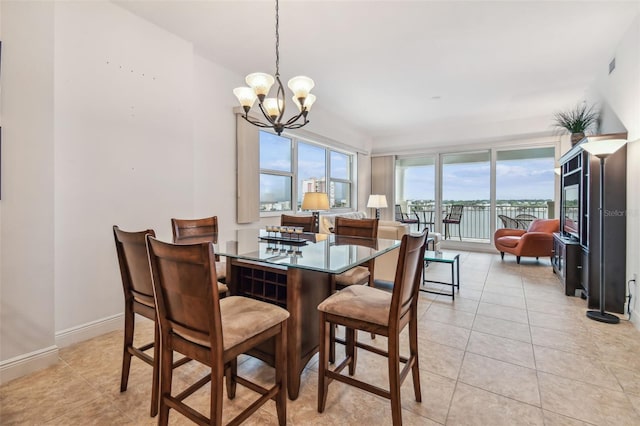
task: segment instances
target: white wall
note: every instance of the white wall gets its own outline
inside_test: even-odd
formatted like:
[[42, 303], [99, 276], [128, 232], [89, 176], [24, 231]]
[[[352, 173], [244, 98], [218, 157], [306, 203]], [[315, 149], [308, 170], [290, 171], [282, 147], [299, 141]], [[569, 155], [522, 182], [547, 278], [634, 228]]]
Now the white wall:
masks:
[[[602, 64], [602, 71], [597, 77], [593, 88], [594, 96], [599, 96], [605, 101], [608, 114], [605, 114], [601, 128], [602, 133], [613, 133], [626, 130], [628, 134], [627, 159], [627, 280], [631, 279], [634, 273], [640, 275], [640, 193], [637, 186], [640, 181], [640, 14], [625, 34], [622, 40], [611, 52], [611, 57], [607, 58], [607, 62]], [[640, 328], [640, 285], [637, 281], [634, 295], [635, 301], [632, 300], [633, 320], [636, 326]], [[614, 56], [616, 60], [616, 68], [609, 76], [608, 71], [608, 63]]]
[[21, 365], [20, 357], [25, 355], [33, 361], [25, 370], [37, 368], [57, 361], [57, 353], [54, 343], [54, 221], [53, 210], [54, 188], [54, 141], [53, 76], [54, 66], [53, 43], [54, 20], [52, 3], [15, 2], [2, 2], [2, 180], [2, 198], [0, 205], [2, 220], [0, 227], [0, 272], [2, 286], [0, 292], [0, 382], [12, 378], [12, 367]]
[[[2, 1], [2, 154], [2, 191], [0, 233], [0, 383], [58, 360], [56, 348], [121, 327], [123, 296], [111, 227], [115, 224], [126, 230], [155, 229], [161, 239], [171, 240], [170, 218], [218, 215], [222, 228], [221, 240], [230, 239], [235, 228], [235, 99], [231, 90], [244, 79], [194, 53], [192, 45], [109, 2], [22, 2]], [[371, 141], [362, 133], [318, 108], [313, 108], [313, 131], [335, 140], [365, 149]]]
[[109, 2], [55, 2], [55, 52], [55, 240], [55, 317], [56, 331], [60, 333], [86, 323], [119, 314], [123, 308], [122, 289], [111, 228], [115, 223], [125, 230], [155, 229], [160, 238], [171, 238], [170, 216], [193, 212], [193, 162], [191, 89], [193, 62], [192, 45]]

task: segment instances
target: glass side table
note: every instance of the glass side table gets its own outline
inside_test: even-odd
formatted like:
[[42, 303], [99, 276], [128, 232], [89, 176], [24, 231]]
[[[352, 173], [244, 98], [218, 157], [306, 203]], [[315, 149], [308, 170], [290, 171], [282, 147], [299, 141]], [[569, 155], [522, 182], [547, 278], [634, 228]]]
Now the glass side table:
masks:
[[[425, 251], [424, 257], [423, 278], [423, 286], [427, 283], [434, 283], [447, 285], [451, 286], [451, 292], [438, 291], [427, 288], [420, 288], [420, 291], [435, 294], [450, 296], [455, 300], [455, 290], [460, 288], [459, 253], [429, 251]], [[451, 264], [451, 282], [447, 282], [430, 280], [426, 279], [426, 268], [430, 262]]]

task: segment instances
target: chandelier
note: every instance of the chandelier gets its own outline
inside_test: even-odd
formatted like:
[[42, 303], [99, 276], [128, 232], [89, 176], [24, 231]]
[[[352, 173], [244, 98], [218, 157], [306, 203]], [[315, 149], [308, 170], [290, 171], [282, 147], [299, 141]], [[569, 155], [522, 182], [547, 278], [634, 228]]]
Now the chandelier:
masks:
[[[244, 111], [243, 118], [253, 125], [264, 128], [272, 128], [279, 136], [284, 129], [294, 129], [301, 128], [309, 122], [307, 115], [316, 98], [310, 91], [314, 86], [313, 80], [305, 76], [297, 76], [288, 81], [288, 86], [293, 93], [292, 99], [300, 113], [283, 122], [285, 110], [285, 92], [280, 79], [279, 66], [279, 13], [278, 0], [275, 1], [276, 20], [275, 30], [276, 42], [275, 46], [276, 56], [276, 69], [275, 78], [269, 74], [257, 72], [247, 75], [245, 80], [249, 87], [236, 87], [233, 92], [242, 106]], [[260, 121], [249, 117], [248, 113], [258, 98], [259, 108], [267, 122]], [[276, 97], [266, 98], [274, 83], [277, 83]]]

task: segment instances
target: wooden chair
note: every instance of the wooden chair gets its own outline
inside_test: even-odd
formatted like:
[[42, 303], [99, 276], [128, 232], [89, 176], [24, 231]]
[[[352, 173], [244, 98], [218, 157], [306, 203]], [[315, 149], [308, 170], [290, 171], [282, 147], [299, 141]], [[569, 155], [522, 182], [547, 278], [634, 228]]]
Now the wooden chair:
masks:
[[417, 214], [415, 219], [411, 218], [410, 218], [408, 214], [403, 212], [401, 206], [402, 205], [396, 204], [395, 207], [395, 220], [402, 223], [407, 224], [418, 224], [418, 227], [420, 222], [418, 215], [417, 217]]
[[462, 217], [463, 209], [464, 205], [452, 205], [449, 212], [443, 220], [443, 224], [445, 225], [445, 240], [450, 236], [450, 225], [454, 224], [458, 225], [459, 235], [461, 241], [461, 232], [460, 225]]
[[[198, 219], [171, 219], [173, 235], [173, 242], [177, 244], [210, 241], [216, 245], [218, 242], [218, 223], [217, 216]], [[226, 262], [220, 260], [219, 256], [216, 254], [216, 270], [219, 282], [226, 283]]]
[[[136, 357], [153, 367], [151, 406], [150, 415], [156, 417], [158, 410], [159, 370], [160, 359], [158, 355], [159, 331], [158, 324], [156, 320], [156, 311], [153, 293], [153, 289], [145, 239], [146, 235], [156, 236], [154, 231], [150, 229], [138, 232], [128, 232], [120, 230], [117, 226], [113, 226], [113, 231], [123, 286], [125, 303], [124, 316], [125, 321], [122, 369], [120, 391], [124, 393], [127, 389], [132, 355]], [[154, 341], [138, 347], [133, 346], [135, 327], [135, 314], [140, 315], [154, 322]], [[174, 367], [181, 365], [190, 360], [186, 358], [177, 362]], [[144, 352], [153, 348], [153, 358]]]
[[[275, 401], [279, 425], [286, 425], [286, 327], [289, 314], [286, 310], [275, 305], [244, 297], [234, 296], [220, 299], [216, 290], [215, 254], [212, 245], [208, 243], [178, 245], [162, 242], [151, 236], [146, 236], [161, 334], [161, 355], [160, 408], [159, 425], [167, 425], [171, 407], [197, 424], [222, 424], [223, 394], [223, 382], [226, 375], [228, 399], [234, 399], [237, 382], [262, 395], [227, 424], [237, 425], [245, 420], [261, 406], [271, 400]], [[267, 389], [237, 375], [237, 357], [260, 344], [273, 342], [275, 349], [275, 384]], [[172, 371], [171, 364], [174, 351], [181, 353], [210, 367], [210, 373], [177, 395], [172, 395]], [[189, 395], [211, 381], [210, 419], [183, 402]]]
[[286, 215], [282, 214], [281, 217], [281, 226], [288, 226], [303, 227], [303, 232], [307, 232], [311, 233], [314, 232], [315, 226], [315, 216], [298, 216]]
[[[328, 297], [318, 307], [320, 318], [320, 348], [318, 394], [318, 413], [325, 410], [329, 382], [336, 380], [354, 386], [383, 397], [390, 399], [393, 425], [402, 425], [401, 411], [400, 388], [402, 383], [411, 369], [416, 401], [421, 402], [421, 393], [419, 373], [417, 327], [417, 305], [426, 241], [427, 231], [420, 234], [403, 235], [392, 293], [364, 286], [351, 286]], [[355, 374], [357, 348], [364, 349], [388, 358], [389, 391], [351, 377]], [[346, 327], [346, 358], [331, 371], [328, 365], [330, 331], [335, 323]], [[357, 342], [357, 330], [362, 330], [388, 337], [388, 346], [386, 351], [379, 348]], [[401, 331], [409, 324], [409, 358], [401, 357], [399, 349]], [[340, 373], [347, 365], [349, 377]], [[400, 372], [399, 362], [406, 364]]]
[[[358, 237], [363, 238], [376, 239], [378, 231], [378, 219], [353, 219], [337, 216], [335, 220], [334, 235], [339, 236]], [[347, 286], [355, 284], [368, 284], [373, 287], [374, 271], [375, 263], [373, 259], [360, 266], [358, 266], [334, 277], [335, 281], [335, 289], [339, 290]]]

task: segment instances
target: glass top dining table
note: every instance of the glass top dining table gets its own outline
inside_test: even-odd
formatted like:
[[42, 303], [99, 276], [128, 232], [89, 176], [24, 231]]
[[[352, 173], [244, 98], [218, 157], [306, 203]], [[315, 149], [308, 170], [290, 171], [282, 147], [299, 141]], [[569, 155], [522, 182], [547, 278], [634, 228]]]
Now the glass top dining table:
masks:
[[400, 246], [400, 240], [376, 239], [340, 236], [332, 234], [297, 233], [284, 233], [268, 232], [264, 229], [246, 229], [235, 230], [235, 239], [228, 241], [224, 247], [216, 247], [216, 254], [227, 257], [278, 265], [287, 267], [305, 269], [332, 274], [340, 274], [358, 265], [392, 250]]

